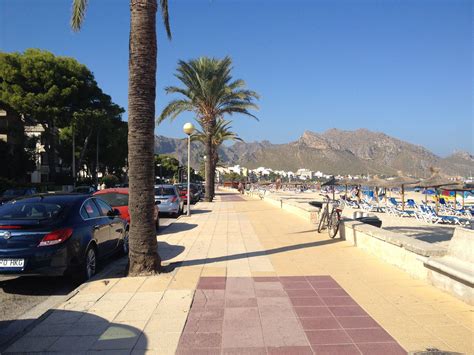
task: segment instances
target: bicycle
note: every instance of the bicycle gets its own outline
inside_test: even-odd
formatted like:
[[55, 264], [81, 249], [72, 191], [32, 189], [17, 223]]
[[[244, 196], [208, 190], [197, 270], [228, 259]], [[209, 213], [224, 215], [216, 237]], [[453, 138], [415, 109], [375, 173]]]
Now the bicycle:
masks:
[[339, 205], [338, 201], [332, 200], [326, 194], [325, 201], [323, 211], [321, 215], [318, 227], [318, 233], [320, 233], [323, 229], [327, 228], [329, 237], [334, 239], [338, 232], [341, 219], [342, 206]]

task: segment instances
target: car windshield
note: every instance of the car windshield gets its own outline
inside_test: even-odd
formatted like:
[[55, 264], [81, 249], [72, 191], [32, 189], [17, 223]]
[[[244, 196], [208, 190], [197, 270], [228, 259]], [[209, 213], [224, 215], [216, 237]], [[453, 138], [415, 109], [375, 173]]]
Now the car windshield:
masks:
[[7, 189], [3, 194], [4, 197], [8, 197], [19, 196], [25, 195], [27, 191], [27, 189]]
[[96, 196], [96, 197], [101, 199], [108, 203], [109, 205], [113, 207], [120, 206], [128, 206], [129, 199], [129, 195], [127, 194], [113, 193], [104, 193]]
[[0, 219], [5, 220], [40, 220], [51, 219], [57, 217], [62, 213], [66, 206], [63, 206], [55, 203], [32, 201], [15, 201], [0, 206]]
[[173, 188], [169, 187], [159, 187], [155, 188], [155, 196], [164, 196], [175, 195], [175, 191]]

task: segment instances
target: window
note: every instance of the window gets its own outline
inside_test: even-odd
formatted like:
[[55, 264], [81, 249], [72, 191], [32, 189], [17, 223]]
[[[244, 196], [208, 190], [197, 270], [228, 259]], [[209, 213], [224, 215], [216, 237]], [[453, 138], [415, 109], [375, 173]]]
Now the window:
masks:
[[100, 199], [95, 199], [95, 201], [99, 207], [100, 210], [102, 215], [105, 216], [107, 216], [108, 212], [109, 212], [112, 210], [110, 206], [107, 203]]
[[89, 199], [84, 202], [82, 209], [81, 207], [81, 216], [86, 219], [89, 218], [94, 218], [101, 217], [98, 207], [95, 204], [91, 199]]
[[102, 200], [106, 202], [111, 206], [128, 206], [129, 198], [128, 194], [114, 193], [103, 193], [105, 194], [101, 194], [97, 195], [97, 198]]
[[14, 203], [9, 203], [5, 204], [0, 207], [0, 219], [4, 219], [6, 220], [13, 219], [36, 220], [40, 220], [51, 219], [57, 217], [62, 211], [64, 207], [58, 204], [24, 200], [19, 200]]
[[157, 187], [159, 188], [155, 188], [155, 196], [171, 196], [169, 195], [175, 196], [177, 195], [176, 190], [172, 187]]

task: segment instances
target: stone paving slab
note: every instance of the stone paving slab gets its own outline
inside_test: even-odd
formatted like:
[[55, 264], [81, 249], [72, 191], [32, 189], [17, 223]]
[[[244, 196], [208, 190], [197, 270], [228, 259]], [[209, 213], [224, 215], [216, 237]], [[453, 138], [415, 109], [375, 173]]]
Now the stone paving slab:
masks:
[[[204, 353], [266, 354], [280, 353], [291, 354], [336, 353], [347, 354], [404, 354], [408, 353], [393, 338], [350, 297], [334, 279], [327, 275], [312, 276], [239, 278], [235, 277], [201, 277], [199, 281], [186, 324], [177, 349], [177, 354]], [[271, 293], [261, 293], [257, 291], [268, 291]]]

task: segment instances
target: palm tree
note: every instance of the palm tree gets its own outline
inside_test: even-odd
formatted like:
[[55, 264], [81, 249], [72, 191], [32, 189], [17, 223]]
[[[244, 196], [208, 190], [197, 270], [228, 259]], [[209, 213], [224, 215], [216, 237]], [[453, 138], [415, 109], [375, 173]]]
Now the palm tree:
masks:
[[215, 166], [212, 158], [213, 154], [212, 134], [215, 130], [217, 120], [227, 114], [231, 115], [237, 113], [256, 118], [248, 109], [259, 109], [253, 101], [259, 98], [256, 92], [244, 88], [246, 83], [242, 80], [233, 80], [231, 74], [232, 66], [232, 60], [228, 56], [221, 60], [215, 58], [202, 57], [188, 61], [179, 61], [176, 76], [185, 87], [167, 87], [165, 90], [167, 94], [174, 93], [180, 94], [182, 98], [173, 100], [164, 108], [158, 119], [159, 123], [168, 118], [172, 120], [183, 112], [188, 111], [195, 113], [197, 121], [201, 123], [205, 137], [206, 155], [211, 158], [206, 160], [205, 166], [206, 174], [206, 200], [211, 202], [214, 183], [214, 174]]
[[[154, 192], [154, 145], [156, 82], [157, 52], [156, 25], [157, 0], [130, 0], [131, 19], [130, 24], [129, 51], [128, 139], [129, 189], [129, 208], [131, 219], [131, 224], [129, 234], [129, 275], [135, 275], [153, 274], [161, 269], [161, 262], [157, 248], [156, 232], [153, 220]], [[84, 20], [88, 0], [73, 0], [71, 25], [74, 30], [79, 30]], [[168, 0], [160, 0], [160, 8], [168, 38], [171, 38], [168, 10]]]
[[[231, 131], [232, 127], [230, 125], [232, 121], [227, 121], [221, 118], [218, 118], [215, 126], [213, 132], [211, 132], [212, 138], [212, 153], [211, 157], [213, 161], [214, 170], [218, 165], [219, 159], [218, 149], [224, 142], [228, 140], [235, 141], [243, 141], [236, 132]], [[194, 141], [198, 141], [205, 144], [206, 140], [206, 135], [204, 132], [204, 126], [202, 122], [198, 121], [201, 126], [201, 130], [196, 130], [196, 133], [192, 135], [191, 139]], [[214, 191], [212, 188], [211, 195], [214, 198]]]

